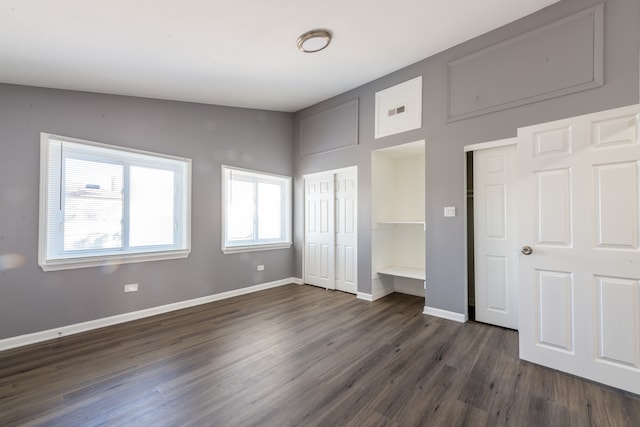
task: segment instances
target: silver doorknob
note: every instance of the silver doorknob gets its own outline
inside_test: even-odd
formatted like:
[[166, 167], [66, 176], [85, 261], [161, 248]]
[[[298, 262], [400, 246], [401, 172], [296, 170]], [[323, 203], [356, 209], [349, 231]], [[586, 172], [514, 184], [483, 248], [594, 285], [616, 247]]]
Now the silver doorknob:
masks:
[[523, 246], [521, 249], [522, 254], [527, 255], [528, 255], [532, 254], [533, 250], [530, 246]]

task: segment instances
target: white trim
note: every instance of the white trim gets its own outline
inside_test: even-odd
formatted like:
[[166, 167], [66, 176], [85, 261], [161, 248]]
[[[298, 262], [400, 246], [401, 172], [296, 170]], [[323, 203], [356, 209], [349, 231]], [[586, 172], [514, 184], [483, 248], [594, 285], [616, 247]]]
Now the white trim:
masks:
[[376, 271], [377, 274], [391, 275], [392, 276], [413, 279], [420, 280], [424, 282], [426, 279], [426, 274], [425, 269], [421, 269], [409, 267], [395, 266], [389, 266]]
[[240, 246], [232, 246], [226, 247], [222, 249], [223, 254], [229, 254], [250, 252], [270, 250], [283, 249], [289, 249], [294, 244], [291, 242], [283, 242], [285, 243], [264, 244], [260, 245]]
[[98, 147], [146, 156], [150, 156], [160, 158], [185, 162], [192, 163], [192, 159], [178, 156], [133, 148], [125, 146], [110, 144], [94, 141], [60, 135], [51, 133], [41, 132], [41, 144], [46, 140], [48, 143], [49, 137], [56, 139], [73, 143]]
[[431, 307], [425, 306], [424, 309], [423, 314], [429, 315], [458, 322], [460, 323], [464, 323], [468, 320], [467, 315], [459, 313], [443, 310]]
[[169, 304], [136, 311], [89, 321], [38, 332], [7, 338], [0, 340], [0, 351], [37, 343], [92, 330], [161, 314], [238, 296], [281, 286], [293, 283], [300, 283], [302, 280], [293, 277], [275, 281], [198, 298]]
[[513, 145], [518, 143], [518, 137], [513, 137], [509, 138], [492, 141], [480, 143], [472, 144], [464, 146], [464, 152], [475, 151], [483, 149], [495, 148], [509, 145]]
[[295, 278], [294, 277], [290, 278], [291, 282], [295, 284], [301, 285], [305, 284], [304, 283], [303, 279], [299, 278]]
[[44, 272], [72, 269], [124, 264], [142, 262], [167, 260], [187, 258], [190, 255], [191, 249], [185, 249], [183, 250], [156, 252], [134, 253], [126, 254], [99, 256], [95, 257], [79, 258], [43, 261], [40, 266]]
[[372, 294], [365, 293], [361, 292], [357, 292], [357, 299], [363, 300], [366, 301], [371, 302], [374, 300]]

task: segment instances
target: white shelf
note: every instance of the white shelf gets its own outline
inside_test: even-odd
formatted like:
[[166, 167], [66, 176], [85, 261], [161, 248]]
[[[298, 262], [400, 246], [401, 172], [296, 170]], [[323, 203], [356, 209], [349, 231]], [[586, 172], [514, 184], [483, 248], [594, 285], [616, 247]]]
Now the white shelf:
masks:
[[408, 278], [422, 280], [426, 280], [426, 273], [424, 269], [413, 268], [396, 266], [390, 266], [377, 270], [377, 274], [382, 274]]
[[379, 224], [409, 224], [424, 225], [426, 221], [412, 221], [394, 220], [386, 220], [382, 221], [378, 221]]

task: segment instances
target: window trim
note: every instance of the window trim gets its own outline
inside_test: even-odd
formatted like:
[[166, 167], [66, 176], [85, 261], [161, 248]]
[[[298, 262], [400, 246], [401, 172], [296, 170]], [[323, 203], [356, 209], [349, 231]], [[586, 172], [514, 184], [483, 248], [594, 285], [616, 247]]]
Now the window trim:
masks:
[[[221, 164], [221, 222], [222, 226], [221, 231], [221, 249], [224, 254], [229, 254], [280, 249], [287, 249], [291, 248], [293, 244], [292, 239], [292, 176], [282, 175]], [[286, 181], [285, 190], [287, 191], [284, 210], [287, 215], [284, 222], [285, 241], [279, 242], [256, 243], [243, 245], [226, 246], [227, 228], [227, 181], [226, 174], [227, 170], [232, 171], [238, 171], [257, 176], [271, 177]]]
[[[40, 174], [39, 207], [38, 254], [38, 262], [43, 271], [52, 271], [143, 262], [187, 258], [191, 251], [191, 210], [192, 184], [191, 171], [192, 159], [124, 147], [41, 132], [40, 137]], [[49, 187], [48, 171], [49, 165], [49, 143], [50, 139], [119, 151], [128, 154], [150, 156], [163, 159], [174, 160], [184, 163], [183, 179], [184, 185], [182, 189], [184, 206], [175, 209], [182, 209], [183, 229], [181, 238], [184, 248], [154, 251], [132, 251], [128, 253], [111, 253], [92, 256], [74, 256], [52, 259], [47, 259], [47, 251]]]

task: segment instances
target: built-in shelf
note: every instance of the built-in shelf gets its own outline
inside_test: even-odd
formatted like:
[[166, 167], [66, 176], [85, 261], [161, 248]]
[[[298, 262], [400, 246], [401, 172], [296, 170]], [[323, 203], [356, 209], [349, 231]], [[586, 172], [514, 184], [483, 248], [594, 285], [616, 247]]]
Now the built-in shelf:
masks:
[[391, 220], [385, 220], [381, 221], [377, 221], [377, 225], [380, 226], [399, 225], [403, 226], [405, 225], [412, 226], [417, 225], [421, 226], [424, 231], [426, 231], [426, 223], [423, 221], [411, 221]]
[[383, 220], [381, 221], [377, 221], [378, 223], [383, 224], [415, 224], [424, 225], [426, 221], [415, 221], [395, 220]]
[[398, 292], [423, 296], [425, 279], [425, 242], [426, 238], [425, 219], [425, 141], [417, 141], [373, 151], [371, 168], [372, 222], [371, 246], [372, 254], [372, 294], [387, 294], [391, 292]]
[[424, 269], [420, 269], [407, 267], [391, 266], [376, 270], [378, 274], [382, 274], [408, 278], [422, 280], [426, 280], [426, 274]]

